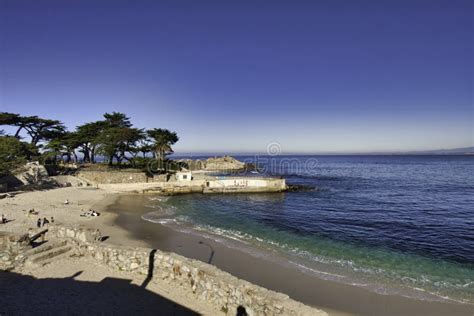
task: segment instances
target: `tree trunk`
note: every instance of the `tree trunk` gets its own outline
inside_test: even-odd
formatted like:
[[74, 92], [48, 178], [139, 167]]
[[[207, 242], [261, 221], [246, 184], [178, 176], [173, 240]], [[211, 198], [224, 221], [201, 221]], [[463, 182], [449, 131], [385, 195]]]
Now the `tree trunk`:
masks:
[[19, 136], [20, 132], [23, 128], [23, 126], [20, 126], [17, 130], [14, 137], [19, 139]]
[[90, 151], [88, 147], [89, 146], [84, 146], [83, 149], [83, 156], [84, 154], [83, 161], [86, 162], [91, 162], [90, 155]]
[[95, 163], [95, 147], [93, 147], [91, 148], [90, 157], [91, 163]]
[[120, 158], [118, 154], [115, 154], [116, 159], [117, 161], [117, 163], [120, 167], [121, 164], [121, 160], [122, 162], [121, 156]]

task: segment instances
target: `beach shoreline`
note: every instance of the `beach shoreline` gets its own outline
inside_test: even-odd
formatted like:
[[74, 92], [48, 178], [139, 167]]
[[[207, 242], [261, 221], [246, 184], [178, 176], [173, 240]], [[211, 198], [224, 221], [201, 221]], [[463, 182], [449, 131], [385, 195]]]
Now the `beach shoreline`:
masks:
[[[159, 251], [158, 260], [162, 257], [169, 258], [169, 263], [153, 263], [162, 265], [157, 274], [165, 273], [170, 261], [187, 262], [195, 272], [203, 274], [197, 278], [205, 278], [206, 273], [210, 273], [204, 288], [204, 292], [198, 298], [191, 289], [188, 282], [180, 284], [173, 283], [175, 276], [165, 277], [161, 276], [147, 282], [150, 273], [132, 272], [121, 268], [109, 269], [110, 261], [99, 263], [94, 256], [87, 254], [88, 249], [107, 249], [115, 253], [124, 251], [126, 256], [141, 252], [155, 253], [146, 242], [131, 237], [129, 232], [114, 223], [118, 215], [106, 210], [119, 197], [115, 191], [108, 191], [86, 187], [69, 187], [40, 191], [17, 192], [0, 200], [0, 212], [4, 213], [9, 222], [0, 228], [17, 236], [25, 234], [32, 235], [50, 228], [52, 232], [46, 233], [46, 239], [54, 244], [59, 242], [58, 238], [71, 238], [70, 232], [79, 231], [92, 233], [98, 229], [102, 234], [102, 243], [88, 243], [85, 239], [69, 240], [78, 252], [55, 259], [44, 266], [21, 264], [0, 272], [0, 281], [5, 282], [10, 290], [4, 297], [10, 297], [10, 292], [18, 294], [9, 301], [7, 311], [21, 311], [24, 301], [37, 301], [43, 305], [48, 296], [36, 296], [24, 291], [24, 281], [32, 278], [41, 281], [37, 284], [68, 283], [75, 279], [82, 282], [94, 283], [99, 289], [106, 279], [123, 280], [122, 284], [129, 283], [133, 285], [145, 282], [153, 284], [145, 288], [163, 298], [163, 303], [157, 302], [158, 310], [171, 308], [173, 315], [175, 309], [186, 308], [191, 313], [206, 315], [227, 314], [223, 307], [217, 303], [215, 293], [208, 299], [205, 294], [210, 283], [213, 290], [220, 289], [219, 296], [224, 295], [223, 299], [231, 305], [237, 295], [237, 302], [244, 300], [250, 310], [262, 308], [271, 314], [275, 311], [282, 311], [300, 315], [306, 314], [327, 315], [323, 311], [312, 308], [290, 299], [286, 295], [268, 290], [239, 279], [220, 270], [216, 267], [182, 257], [173, 253]], [[36, 228], [37, 219], [55, 217], [54, 224]], [[62, 312], [69, 310], [68, 304], [59, 304], [51, 310]], [[99, 212], [101, 216], [80, 216], [89, 209]], [[105, 301], [114, 299], [112, 291], [103, 295]], [[59, 227], [68, 233], [61, 236], [55, 235]], [[83, 288], [83, 286], [73, 282], [70, 286]], [[134, 285], [124, 290], [136, 291]], [[199, 284], [199, 291], [203, 291], [202, 279]], [[34, 209], [36, 214], [29, 214], [28, 209]], [[220, 287], [227, 288], [232, 292], [226, 293]], [[146, 261], [148, 269], [154, 265]], [[242, 297], [241, 291], [250, 291]], [[90, 293], [78, 293], [85, 296]], [[76, 274], [83, 277], [76, 279]], [[191, 275], [186, 273], [185, 278]], [[104, 306], [103, 302], [97, 305]], [[86, 249], [84, 254], [81, 249]]]
[[[77, 188], [54, 189], [42, 192], [38, 191], [26, 192], [11, 198], [0, 200], [0, 206], [7, 217], [15, 220], [2, 227], [10, 231], [22, 232], [35, 225], [35, 220], [24, 214], [21, 210], [31, 206], [40, 211], [39, 217], [47, 217], [54, 216], [58, 224], [77, 225], [100, 230], [108, 239], [103, 243], [118, 246], [155, 248], [165, 251], [177, 253], [186, 257], [209, 263], [235, 276], [266, 288], [287, 294], [292, 298], [308, 305], [324, 310], [331, 315], [372, 314], [397, 315], [402, 314], [459, 315], [471, 315], [473, 310], [472, 306], [454, 303], [421, 301], [398, 296], [377, 294], [364, 289], [318, 278], [268, 259], [251, 255], [239, 249], [228, 247], [210, 238], [203, 240], [202, 236], [178, 231], [168, 227], [144, 221], [134, 208], [132, 201], [138, 197], [147, 198], [152, 195], [120, 194], [112, 190], [95, 189], [89, 187]], [[100, 212], [101, 216], [93, 218], [79, 217], [82, 211], [90, 208]], [[69, 205], [63, 205], [64, 199], [69, 199]]]
[[[179, 254], [191, 258], [210, 263], [231, 274], [266, 288], [287, 294], [292, 298], [305, 304], [322, 309], [332, 315], [361, 314], [373, 314], [396, 315], [404, 314], [457, 315], [470, 315], [474, 310], [474, 306], [446, 301], [424, 301], [397, 295], [389, 295], [379, 294], [363, 288], [333, 281], [326, 280], [304, 273], [293, 266], [283, 264], [278, 256], [261, 256], [244, 251], [239, 247], [229, 247], [229, 240], [217, 242], [213, 235], [208, 238], [185, 227], [185, 232], [171, 228], [167, 225], [148, 222], [142, 219], [142, 213], [138, 214], [133, 199], [147, 199], [152, 196], [134, 195], [122, 195], [109, 207], [109, 211], [117, 214], [113, 224], [122, 228], [129, 232], [129, 237], [138, 242], [145, 242], [150, 247]], [[216, 236], [221, 240], [226, 237]]]

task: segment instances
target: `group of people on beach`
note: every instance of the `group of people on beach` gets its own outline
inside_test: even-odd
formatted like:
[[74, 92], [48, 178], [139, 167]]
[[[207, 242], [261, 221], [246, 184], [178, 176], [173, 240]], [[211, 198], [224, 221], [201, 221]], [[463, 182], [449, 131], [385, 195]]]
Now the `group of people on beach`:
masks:
[[37, 223], [37, 227], [39, 228], [43, 227], [51, 222], [52, 223], [54, 223], [54, 217], [51, 217], [49, 221], [46, 217], [42, 218], [44, 219], [38, 218]]

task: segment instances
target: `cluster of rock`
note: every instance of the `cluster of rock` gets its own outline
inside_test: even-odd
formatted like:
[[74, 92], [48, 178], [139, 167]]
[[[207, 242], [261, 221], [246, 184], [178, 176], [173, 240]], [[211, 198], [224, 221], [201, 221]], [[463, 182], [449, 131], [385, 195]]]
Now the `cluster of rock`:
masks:
[[92, 257], [100, 263], [118, 270], [138, 273], [151, 278], [151, 282], [166, 282], [180, 287], [197, 299], [205, 301], [224, 313], [235, 315], [237, 308], [244, 308], [248, 315], [275, 315], [279, 314], [292, 315], [326, 315], [326, 313], [290, 299], [287, 295], [271, 291], [237, 278], [211, 265], [174, 254], [145, 248], [129, 248], [107, 245], [93, 241], [95, 232], [90, 230], [78, 227], [74, 228], [68, 228], [60, 226], [52, 226], [49, 233], [58, 238], [67, 238], [73, 246], [75, 255]]
[[9, 270], [20, 263], [21, 263], [21, 253], [26, 250], [31, 248], [30, 241], [28, 234], [21, 235], [13, 233], [7, 232], [0, 232], [0, 270]]
[[29, 162], [15, 170], [12, 175], [7, 176], [0, 178], [0, 192], [4, 192], [8, 191], [21, 189], [62, 187], [69, 186], [83, 186], [87, 185], [87, 182], [70, 175], [64, 175], [50, 176], [53, 172], [48, 171], [48, 168], [38, 162]]
[[5, 189], [17, 188], [27, 186], [35, 186], [54, 185], [54, 181], [52, 182], [50, 178], [46, 168], [37, 162], [30, 162], [19, 168], [14, 171], [13, 175], [7, 176], [0, 178], [0, 183]]
[[205, 160], [201, 160], [199, 159], [195, 160], [191, 159], [187, 159], [177, 160], [181, 163], [189, 170], [193, 171], [197, 170], [214, 171], [236, 171], [243, 170], [247, 168], [247, 164], [229, 156], [219, 157], [209, 158]]

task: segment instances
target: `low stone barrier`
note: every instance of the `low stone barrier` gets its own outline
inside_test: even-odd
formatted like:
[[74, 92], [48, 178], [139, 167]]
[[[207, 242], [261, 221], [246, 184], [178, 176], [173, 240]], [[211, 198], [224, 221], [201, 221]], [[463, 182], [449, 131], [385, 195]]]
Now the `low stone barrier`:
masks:
[[77, 176], [93, 184], [103, 184], [126, 183], [144, 183], [148, 182], [148, 176], [143, 172], [139, 172], [117, 171], [81, 171], [80, 171]]
[[0, 270], [10, 270], [14, 268], [22, 258], [18, 255], [24, 251], [31, 248], [30, 242], [30, 238], [28, 234], [19, 234], [7, 232], [0, 232]]
[[244, 308], [248, 315], [326, 315], [326, 313], [293, 300], [284, 294], [268, 290], [237, 278], [228, 273], [224, 272], [213, 266], [197, 260], [189, 259], [173, 253], [169, 253], [154, 249], [138, 248], [130, 248], [108, 245], [95, 241], [99, 232], [79, 227], [73, 227], [51, 226], [48, 234], [58, 238], [68, 238], [74, 246], [74, 252], [78, 255], [92, 257], [100, 263], [118, 270], [138, 273], [151, 278], [151, 282], [166, 282], [175, 286], [179, 286], [197, 299], [210, 303], [225, 314], [235, 315], [238, 307]]

